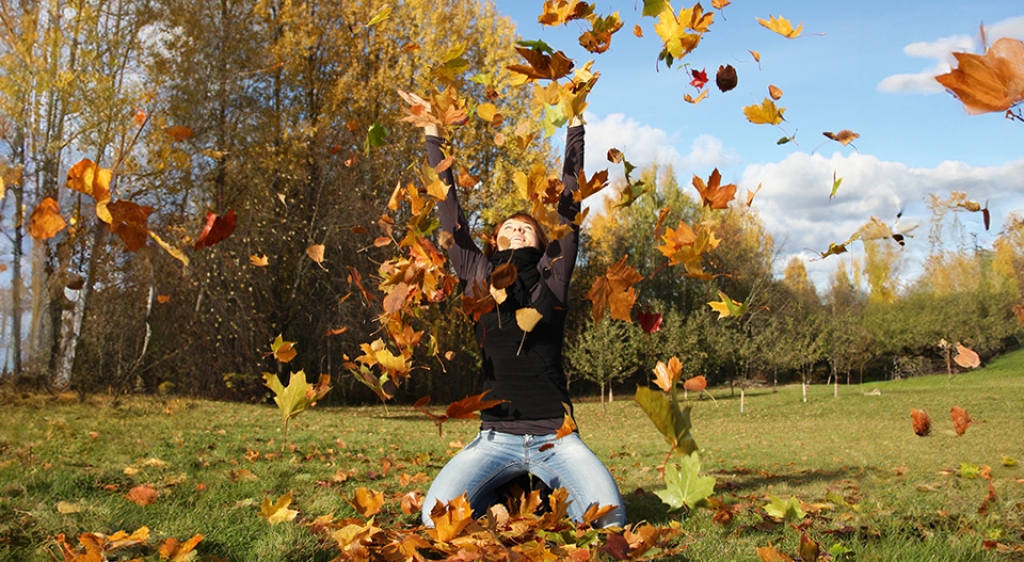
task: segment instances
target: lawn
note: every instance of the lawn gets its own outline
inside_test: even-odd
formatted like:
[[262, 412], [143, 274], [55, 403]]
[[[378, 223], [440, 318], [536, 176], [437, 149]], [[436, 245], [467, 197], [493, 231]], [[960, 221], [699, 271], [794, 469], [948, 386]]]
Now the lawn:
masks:
[[[631, 523], [645, 522], [674, 532], [672, 560], [760, 560], [757, 549], [770, 545], [796, 559], [802, 533], [838, 560], [1024, 560], [1024, 355], [1024, 351], [1000, 357], [975, 372], [840, 387], [837, 399], [831, 386], [812, 386], [803, 404], [800, 386], [747, 389], [744, 414], [728, 389], [710, 389], [715, 399], [693, 401], [693, 434], [699, 444], [703, 473], [716, 477], [716, 497], [731, 509], [703, 508], [670, 512], [654, 492], [664, 487], [659, 471], [668, 447], [637, 405], [626, 399], [606, 405], [580, 400], [576, 416], [582, 437], [609, 466], [621, 486]], [[60, 560], [56, 536], [62, 532], [72, 547], [82, 532], [110, 533], [148, 526], [152, 545], [172, 536], [182, 541], [201, 533], [196, 552], [210, 560], [331, 560], [340, 552], [309, 526], [319, 517], [360, 518], [352, 504], [359, 488], [385, 493], [385, 504], [374, 520], [378, 527], [415, 531], [418, 517], [402, 513], [400, 498], [410, 491], [424, 492], [444, 462], [475, 435], [477, 421], [451, 420], [443, 425], [443, 437], [427, 417], [409, 407], [379, 407], [313, 408], [292, 421], [285, 447], [280, 413], [275, 407], [167, 397], [58, 396], [21, 394], [7, 388], [0, 437], [0, 560]], [[258, 514], [265, 499], [275, 500], [291, 491], [297, 519], [272, 525]], [[926, 437], [915, 436], [909, 412], [916, 407], [930, 413], [933, 431]], [[962, 437], [955, 434], [949, 412], [953, 405], [965, 408], [975, 420]], [[801, 512], [782, 520], [769, 516], [764, 506], [792, 499]], [[146, 506], [126, 499], [141, 484], [156, 494]], [[154, 548], [124, 550], [124, 554], [159, 560]], [[422, 550], [429, 559], [441, 556], [437, 551]], [[732, 512], [731, 522], [721, 522], [723, 512]]]

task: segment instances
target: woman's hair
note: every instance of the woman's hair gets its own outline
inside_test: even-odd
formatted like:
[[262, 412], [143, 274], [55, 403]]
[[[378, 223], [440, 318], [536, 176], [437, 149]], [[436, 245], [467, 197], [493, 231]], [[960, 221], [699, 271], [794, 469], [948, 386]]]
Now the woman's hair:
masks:
[[545, 251], [549, 243], [546, 233], [539, 223], [533, 216], [526, 212], [521, 211], [513, 214], [507, 217], [495, 225], [490, 236], [485, 242], [483, 250], [484, 255], [489, 258], [498, 250], [497, 243], [497, 239], [501, 228], [508, 220], [515, 219], [529, 223], [534, 229], [540, 250]]

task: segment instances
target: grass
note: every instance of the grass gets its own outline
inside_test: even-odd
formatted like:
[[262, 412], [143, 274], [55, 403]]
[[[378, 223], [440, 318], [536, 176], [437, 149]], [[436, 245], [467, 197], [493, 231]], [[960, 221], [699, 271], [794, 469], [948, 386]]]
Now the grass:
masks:
[[[637, 405], [625, 399], [607, 405], [583, 400], [576, 409], [582, 437], [612, 470], [625, 496], [629, 520], [665, 525], [680, 522], [686, 547], [678, 560], [759, 560], [754, 549], [771, 544], [794, 556], [800, 536], [794, 522], [778, 523], [762, 515], [769, 496], [799, 498], [810, 513], [805, 531], [826, 549], [841, 545], [852, 550], [837, 560], [1023, 560], [1024, 549], [1024, 353], [1004, 355], [977, 372], [839, 387], [839, 399], [832, 398], [832, 387], [813, 386], [803, 404], [799, 386], [747, 391], [744, 415], [727, 389], [712, 389], [717, 401], [696, 401], [693, 411], [694, 435], [700, 445], [703, 471], [718, 478], [717, 496], [740, 507], [731, 525], [713, 523], [713, 509], [670, 513], [653, 492], [663, 487], [658, 470], [667, 447]], [[307, 527], [294, 523], [271, 526], [257, 516], [260, 502], [291, 491], [302, 518], [355, 516], [347, 501], [360, 486], [383, 491], [389, 498], [377, 524], [414, 526], [417, 517], [402, 514], [397, 497], [413, 489], [425, 492], [429, 478], [476, 432], [477, 421], [448, 421], [442, 439], [426, 417], [410, 408], [392, 407], [387, 418], [381, 407], [313, 408], [291, 422], [289, 447], [282, 450], [282, 420], [276, 407], [175, 398], [90, 396], [84, 401], [7, 392], [0, 434], [0, 560], [59, 560], [53, 537], [150, 527], [154, 538], [204, 536], [199, 553], [237, 561], [331, 560], [338, 552], [324, 549]], [[990, 467], [995, 497], [985, 515], [977, 512], [988, 493], [988, 480], [961, 476], [961, 464]], [[155, 504], [139, 507], [124, 498], [136, 484], [149, 484], [160, 492]], [[964, 407], [976, 420], [962, 437], [955, 436], [948, 412], [952, 405]], [[932, 435], [922, 438], [912, 433], [910, 409], [923, 408], [932, 416]], [[1004, 466], [1004, 459], [1022, 459], [1016, 466]], [[403, 486], [400, 478], [424, 474]]]

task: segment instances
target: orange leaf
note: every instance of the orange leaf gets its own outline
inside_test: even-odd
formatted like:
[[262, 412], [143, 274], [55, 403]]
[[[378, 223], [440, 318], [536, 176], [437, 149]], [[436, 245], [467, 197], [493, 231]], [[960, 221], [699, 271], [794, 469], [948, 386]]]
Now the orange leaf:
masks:
[[972, 350], [958, 343], [957, 346], [957, 353], [953, 359], [958, 365], [964, 368], [977, 368], [980, 364], [980, 358], [978, 354]]
[[728, 208], [728, 204], [735, 196], [737, 186], [734, 184], [720, 185], [721, 179], [721, 174], [715, 167], [706, 185], [702, 179], [695, 175], [692, 183], [701, 196], [703, 206], [709, 207], [713, 209], [724, 209]]
[[183, 562], [195, 559], [194, 549], [203, 538], [202, 534], [197, 534], [184, 543], [172, 537], [165, 540], [161, 545], [159, 551], [160, 560], [168, 560], [171, 562]]
[[772, 99], [778, 101], [783, 95], [783, 91], [775, 85], [769, 85], [768, 90], [769, 88], [769, 94]]
[[171, 297], [170, 295], [157, 295], [157, 302], [161, 304], [164, 304], [170, 301]]
[[913, 426], [915, 434], [922, 437], [930, 434], [931, 428], [930, 418], [924, 410], [912, 409], [911, 413]]
[[184, 141], [190, 138], [193, 133], [189, 127], [178, 125], [165, 128], [165, 132], [173, 141], [178, 142]]
[[348, 328], [347, 326], [345, 327], [329, 329], [322, 334], [326, 337], [327, 336], [338, 335], [347, 332]]
[[634, 27], [633, 32], [636, 37], [641, 38], [643, 37], [643, 32], [642, 27], [638, 24], [637, 23]]
[[593, 303], [592, 312], [595, 324], [600, 322], [604, 315], [606, 309], [610, 310], [612, 318], [632, 323], [631, 311], [636, 299], [636, 292], [633, 286], [644, 278], [631, 266], [625, 264], [629, 255], [625, 255], [617, 262], [607, 269], [606, 274], [597, 278], [585, 298]]
[[698, 375], [686, 380], [683, 385], [685, 389], [689, 391], [700, 392], [704, 391], [707, 386], [707, 382], [706, 378], [702, 375]]
[[282, 363], [288, 363], [296, 357], [298, 351], [293, 347], [296, 342], [288, 341], [284, 341], [282, 336], [280, 333], [272, 344], [272, 353], [276, 359]]
[[59, 207], [57, 203], [54, 199], [47, 197], [40, 202], [33, 211], [30, 217], [28, 228], [29, 235], [38, 240], [44, 240], [52, 238], [58, 233], [65, 228], [67, 224], [64, 218], [59, 214]]
[[401, 508], [403, 513], [407, 515], [417, 514], [421, 511], [424, 498], [419, 493], [414, 490], [403, 495], [401, 499]]
[[364, 487], [359, 487], [356, 491], [353, 500], [349, 502], [357, 512], [364, 517], [370, 517], [380, 512], [384, 502], [384, 495], [382, 492], [370, 490]]
[[673, 356], [667, 364], [660, 361], [656, 365], [654, 370], [655, 376], [655, 384], [665, 392], [671, 392], [673, 388], [680, 378], [682, 370], [681, 362], [677, 356]]
[[125, 496], [127, 500], [140, 506], [144, 506], [149, 505], [155, 502], [158, 495], [157, 491], [149, 485], [139, 485], [132, 488]]
[[322, 264], [324, 258], [325, 246], [322, 244], [313, 244], [307, 248], [306, 255], [325, 271], [328, 271]]
[[254, 254], [250, 256], [250, 264], [254, 266], [261, 267], [265, 267], [269, 265], [269, 261], [266, 255], [260, 256]]
[[473, 521], [473, 512], [465, 493], [445, 504], [438, 501], [432, 509], [430, 515], [431, 519], [435, 525], [435, 529], [429, 529], [425, 531], [432, 536], [437, 542], [443, 543], [448, 542], [460, 534], [464, 528]]
[[952, 53], [958, 63], [958, 67], [945, 74], [936, 77], [937, 81], [955, 94], [961, 100], [968, 114], [977, 114], [989, 112], [1001, 112], [1024, 100], [1024, 42], [1017, 39], [1000, 38], [982, 55], [967, 53]]
[[760, 547], [755, 550], [759, 558], [763, 562], [793, 562], [793, 559], [787, 555], [779, 551], [769, 543], [767, 547]]
[[951, 407], [951, 415], [954, 425], [954, 429], [957, 435], [960, 436], [964, 435], [969, 425], [974, 421], [965, 409], [955, 406]]
[[549, 56], [539, 49], [517, 46], [516, 51], [527, 60], [527, 65], [516, 64], [506, 66], [510, 70], [523, 75], [529, 80], [542, 79], [557, 80], [569, 74], [573, 67], [573, 62], [561, 51], [557, 51]]
[[854, 140], [861, 135], [850, 130], [842, 130], [837, 133], [827, 132], [828, 131], [822, 133], [824, 136], [845, 146], [849, 145]]

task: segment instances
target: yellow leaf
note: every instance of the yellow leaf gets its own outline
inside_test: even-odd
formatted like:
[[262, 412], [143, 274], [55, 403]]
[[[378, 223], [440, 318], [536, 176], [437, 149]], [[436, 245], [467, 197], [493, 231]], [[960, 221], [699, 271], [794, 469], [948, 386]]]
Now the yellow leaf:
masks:
[[154, 241], [172, 257], [180, 261], [183, 265], [187, 266], [190, 264], [190, 260], [188, 256], [178, 248], [172, 246], [163, 240], [153, 231], [149, 231], [148, 234]]
[[532, 331], [536, 325], [543, 317], [541, 313], [533, 308], [525, 307], [516, 310], [516, 321], [521, 330], [528, 332]]
[[755, 105], [745, 106], [743, 109], [744, 114], [751, 123], [756, 124], [764, 124], [777, 125], [784, 120], [783, 115], [786, 108], [777, 108], [772, 100], [765, 97], [761, 105]]
[[483, 103], [477, 106], [477, 116], [486, 122], [492, 123], [497, 114], [497, 110], [493, 103]]
[[306, 252], [307, 256], [320, 266], [324, 271], [328, 271], [322, 264], [324, 257], [325, 246], [322, 244], [313, 244], [307, 248]]
[[266, 255], [260, 256], [254, 254], [250, 256], [250, 261], [251, 265], [259, 267], [264, 267], [269, 265], [269, 261]]
[[283, 340], [282, 335], [279, 334], [272, 344], [272, 352], [275, 358], [282, 363], [287, 363], [296, 357], [297, 353], [294, 347], [295, 342]]
[[684, 94], [684, 100], [692, 104], [696, 104], [699, 103], [707, 97], [709, 90], [705, 89], [704, 91], [695, 98], [694, 98], [689, 94]]
[[288, 508], [292, 500], [292, 494], [289, 492], [282, 496], [275, 502], [271, 502], [270, 498], [265, 498], [261, 504], [261, 508], [258, 516], [265, 519], [271, 524], [276, 524], [287, 521], [293, 521], [299, 512]]
[[821, 133], [826, 137], [837, 142], [838, 142], [844, 146], [849, 145], [853, 140], [858, 139], [860, 135], [850, 130], [842, 130], [837, 133], [828, 132], [828, 131]]
[[756, 51], [750, 50], [749, 51], [756, 62], [760, 63], [760, 53]]
[[353, 499], [350, 503], [362, 517], [370, 517], [380, 512], [385, 500], [383, 493], [378, 491], [370, 490], [364, 487], [359, 487], [356, 491]]
[[81, 506], [70, 502], [62, 501], [57, 501], [56, 508], [58, 512], [65, 515], [82, 512]]
[[781, 17], [770, 16], [768, 21], [760, 18], [756, 18], [759, 23], [766, 28], [783, 36], [791, 39], [800, 36], [803, 27], [802, 22], [794, 29], [789, 21]]
[[678, 357], [674, 356], [670, 359], [668, 365], [659, 360], [654, 370], [655, 376], [655, 384], [665, 392], [670, 392], [680, 378], [682, 370], [682, 366]]
[[29, 235], [38, 240], [46, 240], [54, 237], [67, 226], [65, 219], [59, 214], [59, 207], [57, 203], [54, 199], [47, 197], [40, 202], [33, 211], [30, 217], [28, 228]]

